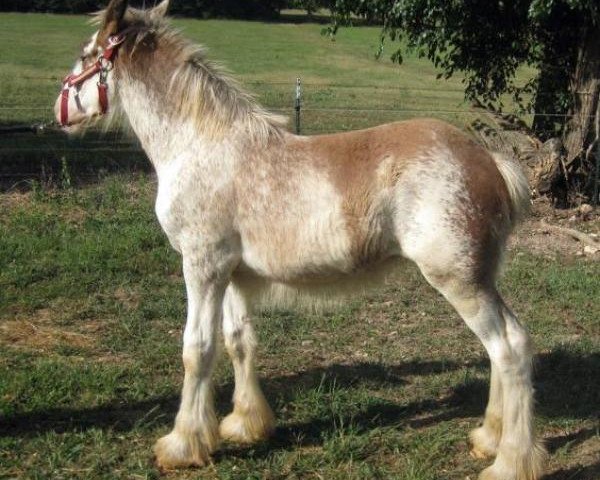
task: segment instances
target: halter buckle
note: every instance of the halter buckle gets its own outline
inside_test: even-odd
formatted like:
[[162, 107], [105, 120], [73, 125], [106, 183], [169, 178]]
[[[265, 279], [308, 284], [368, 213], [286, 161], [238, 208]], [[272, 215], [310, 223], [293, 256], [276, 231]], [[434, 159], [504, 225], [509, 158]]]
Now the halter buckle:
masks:
[[107, 41], [108, 45], [108, 49], [116, 46], [120, 44], [124, 41], [125, 37], [125, 35], [120, 34], [117, 34], [110, 36]]

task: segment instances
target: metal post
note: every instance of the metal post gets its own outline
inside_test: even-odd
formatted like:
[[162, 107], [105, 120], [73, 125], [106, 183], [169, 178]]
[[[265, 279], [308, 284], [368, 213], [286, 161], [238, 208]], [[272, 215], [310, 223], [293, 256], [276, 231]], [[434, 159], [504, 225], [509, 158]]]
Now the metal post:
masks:
[[301, 79], [298, 77], [296, 81], [295, 100], [295, 126], [296, 134], [300, 135], [301, 131]]
[[598, 206], [599, 200], [599, 190], [600, 168], [600, 93], [599, 95], [596, 112], [595, 124], [596, 130], [596, 159], [594, 184], [592, 204], [594, 207]]
[[598, 207], [599, 201], [599, 194], [600, 172], [600, 140], [597, 145], [596, 154], [596, 163], [595, 174], [593, 200], [593, 205]]

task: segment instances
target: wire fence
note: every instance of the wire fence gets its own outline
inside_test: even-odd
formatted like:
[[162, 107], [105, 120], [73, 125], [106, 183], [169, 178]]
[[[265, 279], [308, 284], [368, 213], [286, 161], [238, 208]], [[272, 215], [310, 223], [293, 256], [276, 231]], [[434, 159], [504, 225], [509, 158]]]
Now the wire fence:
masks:
[[[392, 115], [405, 116], [427, 115], [440, 116], [456, 115], [470, 117], [480, 116], [482, 112], [466, 106], [463, 90], [456, 88], [437, 88], [396, 86], [372, 84], [301, 82], [299, 78], [295, 83], [280, 81], [250, 81], [244, 83], [258, 90], [257, 96], [262, 97], [267, 107], [276, 112], [290, 114], [295, 113], [295, 129], [299, 134], [302, 130], [298, 125], [302, 119], [303, 114], [333, 113], [351, 116], [368, 113], [386, 116]], [[0, 104], [0, 118], [13, 124], [24, 118], [30, 121], [31, 125], [48, 123], [53, 115], [51, 107], [4, 102]], [[528, 120], [535, 116], [549, 118], [557, 121], [570, 117], [568, 114], [547, 112], [535, 114], [516, 109], [504, 113]], [[351, 90], [356, 91], [362, 90], [378, 93], [369, 95], [369, 103], [361, 103], [356, 94], [347, 92]], [[25, 79], [57, 83], [58, 86], [59, 78], [32, 76]], [[307, 130], [313, 134], [320, 129], [307, 124]], [[592, 92], [577, 92], [582, 95], [588, 95]], [[377, 96], [381, 97], [379, 101], [372, 101]], [[0, 127], [4, 133], [8, 127]]]
[[[440, 118], [462, 126], [468, 125], [483, 115], [482, 109], [474, 107], [465, 101], [463, 90], [456, 88], [413, 87], [343, 82], [328, 83], [318, 82], [302, 82], [299, 77], [295, 82], [273, 81], [254, 81], [244, 82], [269, 110], [292, 117], [294, 123], [289, 128], [299, 134], [314, 134], [357, 129], [397, 120], [421, 116], [430, 116]], [[52, 124], [53, 118], [52, 99], [42, 102], [49, 106], [40, 106], [41, 99], [37, 98], [37, 104], [24, 105], [15, 101], [0, 103], [0, 179], [36, 176], [42, 170], [51, 171], [64, 168], [64, 161], [74, 162], [83, 161], [93, 156], [100, 162], [117, 164], [120, 157], [136, 155], [143, 161], [145, 156], [137, 141], [130, 136], [114, 131], [104, 132], [93, 128], [84, 138], [68, 139]], [[534, 114], [514, 108], [502, 114], [516, 117], [527, 124], [533, 120]], [[536, 116], [545, 118], [554, 123], [564, 123], [570, 116], [563, 113], [545, 112]], [[59, 84], [60, 78], [32, 76], [26, 79], [48, 83]], [[587, 95], [591, 92], [578, 92], [582, 95]]]

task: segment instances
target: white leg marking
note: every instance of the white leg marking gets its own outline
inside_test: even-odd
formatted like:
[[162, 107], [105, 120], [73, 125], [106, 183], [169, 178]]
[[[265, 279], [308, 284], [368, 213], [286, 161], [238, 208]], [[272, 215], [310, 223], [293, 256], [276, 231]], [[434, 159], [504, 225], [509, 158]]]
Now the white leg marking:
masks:
[[541, 478], [543, 471], [543, 465], [546, 454], [541, 442], [535, 438], [533, 410], [534, 406], [532, 380], [532, 359], [533, 353], [529, 334], [499, 297], [494, 306], [499, 323], [503, 323], [504, 329], [484, 343], [492, 359], [497, 365], [502, 384], [503, 398], [502, 433], [495, 462], [480, 474], [482, 480], [535, 480]]
[[[483, 343], [493, 365], [493, 373], [490, 402], [487, 418], [490, 435], [487, 430], [483, 442], [475, 445], [492, 451], [498, 428], [491, 425], [497, 418], [501, 406], [501, 434], [495, 462], [481, 473], [480, 480], [536, 480], [541, 478], [546, 453], [541, 443], [535, 437], [533, 415], [532, 360], [533, 352], [529, 335], [495, 290], [465, 284], [455, 279], [425, 275], [428, 281], [442, 293], [456, 309], [469, 327]], [[497, 391], [501, 387], [502, 395]]]
[[235, 387], [233, 399], [235, 409], [222, 422], [220, 426], [220, 434], [222, 438], [235, 442], [250, 443], [266, 439], [273, 431], [275, 427], [275, 418], [259, 386], [254, 367], [254, 357], [256, 342], [244, 299], [231, 284], [227, 289], [224, 305], [223, 329], [226, 347], [233, 364], [235, 377]]
[[471, 454], [476, 458], [481, 458], [492, 457], [496, 455], [498, 446], [502, 433], [502, 424], [503, 396], [501, 380], [497, 367], [491, 361], [491, 369], [490, 390], [488, 403], [485, 414], [483, 425], [471, 431], [470, 436], [472, 447]]
[[216, 356], [216, 335], [221, 314], [222, 303], [225, 287], [220, 283], [206, 279], [200, 275], [197, 264], [184, 257], [184, 273], [188, 298], [188, 316], [184, 334], [183, 359], [185, 371], [181, 402], [172, 432], [158, 440], [154, 448], [158, 465], [162, 468], [167, 469], [193, 465], [198, 466], [205, 465], [210, 459], [209, 455], [218, 446], [218, 425], [214, 410], [211, 388], [211, 376]]

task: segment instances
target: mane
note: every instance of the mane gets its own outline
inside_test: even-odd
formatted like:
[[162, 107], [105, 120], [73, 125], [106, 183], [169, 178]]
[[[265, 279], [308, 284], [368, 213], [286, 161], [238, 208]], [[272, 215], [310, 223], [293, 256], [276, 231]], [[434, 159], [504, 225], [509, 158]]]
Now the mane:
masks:
[[[245, 91], [236, 80], [232, 78], [222, 66], [208, 59], [205, 48], [186, 39], [164, 19], [154, 19], [141, 10], [129, 8], [125, 20], [129, 27], [135, 32], [127, 43], [132, 45], [128, 56], [133, 60], [135, 56], [148, 54], [157, 57], [162, 49], [175, 66], [171, 71], [166, 73], [168, 80], [167, 92], [173, 113], [180, 118], [193, 121], [199, 131], [211, 138], [219, 138], [233, 128], [244, 130], [254, 142], [263, 144], [272, 138], [280, 138], [288, 121], [286, 117], [272, 113], [260, 106], [252, 95]], [[153, 45], [153, 50], [147, 50], [142, 47], [149, 44]], [[100, 12], [97, 18], [101, 18], [104, 12]]]
[[187, 42], [176, 32], [167, 27], [161, 36], [181, 45], [184, 60], [172, 74], [169, 90], [180, 116], [194, 119], [199, 129], [207, 133], [217, 136], [232, 126], [239, 125], [257, 141], [263, 142], [274, 136], [280, 136], [287, 122], [286, 118], [268, 111], [258, 104], [252, 95], [245, 91], [236, 80], [229, 76], [223, 67], [207, 59], [205, 47]]

